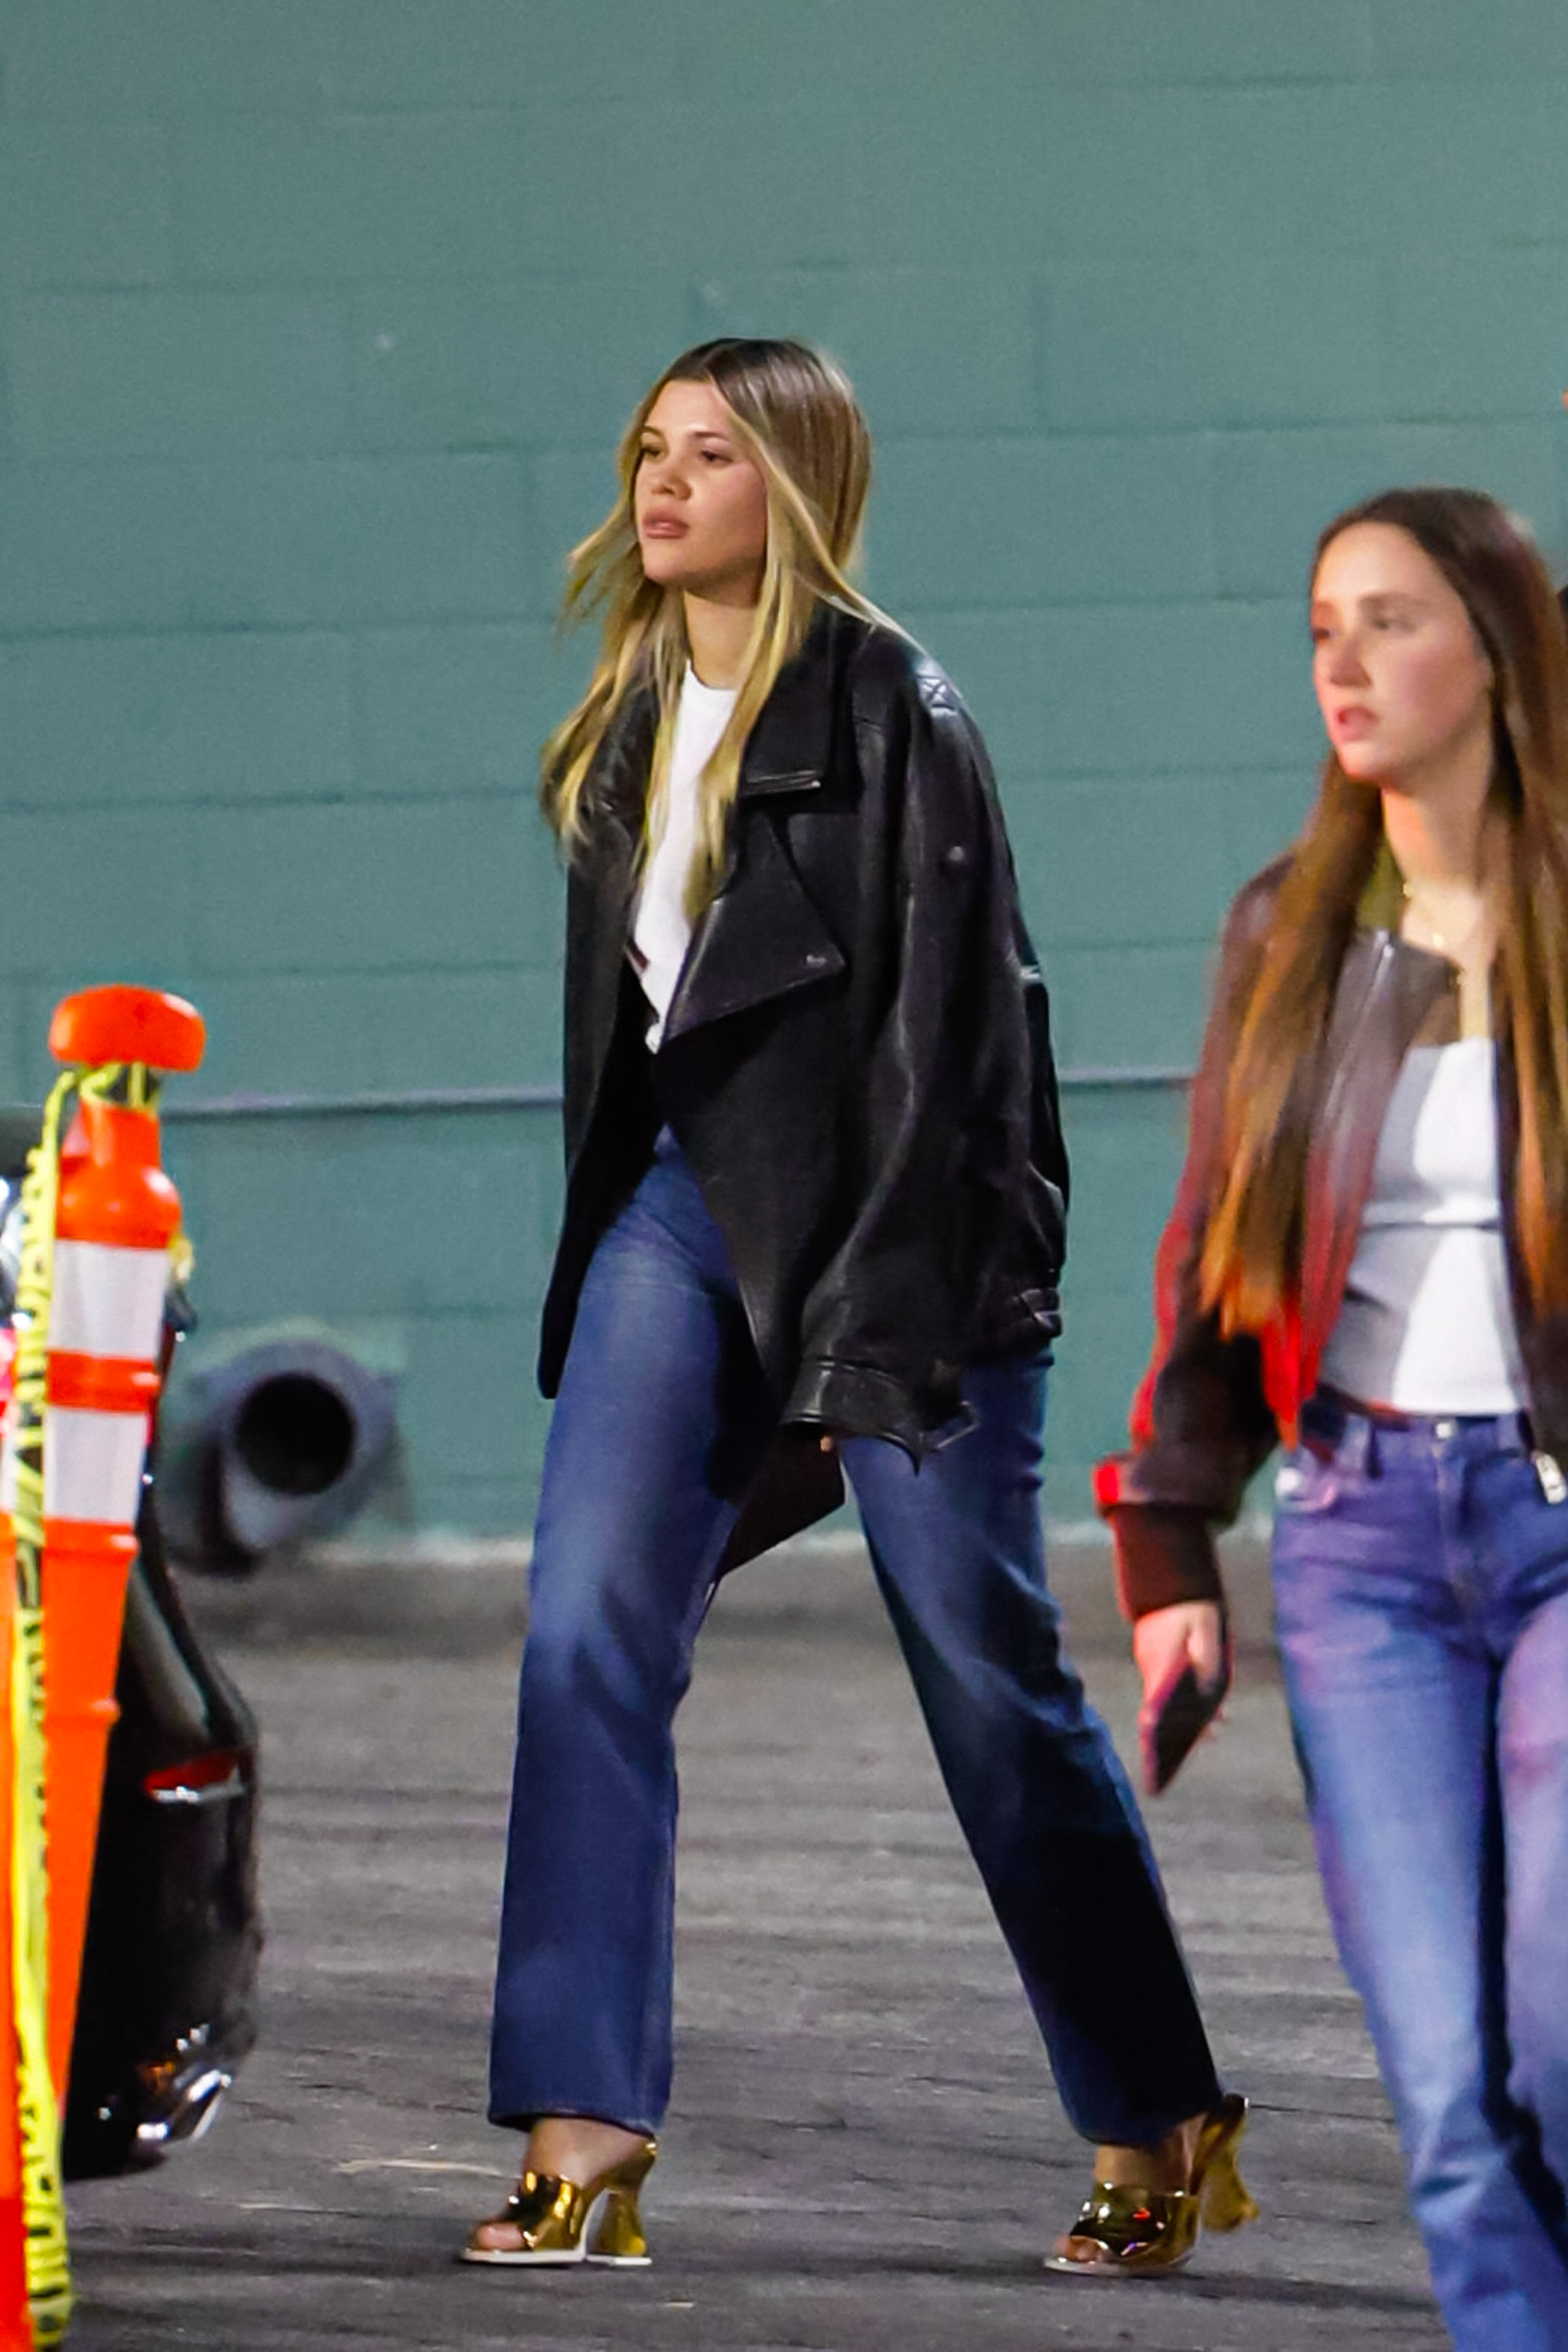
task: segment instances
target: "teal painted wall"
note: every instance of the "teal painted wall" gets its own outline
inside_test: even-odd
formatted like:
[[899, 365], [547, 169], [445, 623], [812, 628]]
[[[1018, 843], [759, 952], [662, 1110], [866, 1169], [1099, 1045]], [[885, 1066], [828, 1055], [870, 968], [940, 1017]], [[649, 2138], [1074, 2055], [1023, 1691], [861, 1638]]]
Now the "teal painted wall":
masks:
[[[852, 369], [879, 438], [870, 583], [954, 670], [993, 743], [1069, 1065], [1185, 1062], [1196, 1045], [1207, 947], [1228, 894], [1295, 825], [1315, 761], [1299, 597], [1314, 529], [1344, 499], [1399, 478], [1463, 478], [1500, 491], [1561, 540], [1568, 352], [1568, 7], [1532, 0], [0, 0], [0, 1096], [41, 1087], [47, 1010], [65, 987], [112, 974], [176, 984], [211, 1018], [204, 1095], [524, 1084], [555, 1076], [558, 876], [531, 810], [531, 752], [577, 675], [549, 629], [563, 549], [608, 501], [610, 445], [643, 382], [685, 341], [724, 329], [791, 331], [823, 339]], [[532, 1326], [559, 1194], [554, 1120], [538, 1112], [172, 1128], [214, 1329], [313, 1312], [402, 1348], [417, 1499], [428, 1521], [486, 1529], [526, 1521], [544, 1421], [531, 1387]], [[1079, 1091], [1069, 1101], [1078, 1180], [1067, 1337], [1053, 1405], [1053, 1509], [1082, 1516], [1085, 1462], [1114, 1438], [1146, 1340], [1148, 1253], [1175, 1175], [1178, 1108], [1167, 1097]]]

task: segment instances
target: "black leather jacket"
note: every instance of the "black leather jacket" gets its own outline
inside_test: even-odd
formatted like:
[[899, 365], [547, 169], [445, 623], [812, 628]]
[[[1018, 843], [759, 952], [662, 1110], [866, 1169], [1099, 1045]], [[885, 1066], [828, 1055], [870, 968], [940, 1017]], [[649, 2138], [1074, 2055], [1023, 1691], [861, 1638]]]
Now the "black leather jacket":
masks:
[[654, 714], [651, 688], [629, 697], [588, 782], [588, 841], [570, 873], [566, 991], [567, 1213], [543, 1318], [539, 1380], [546, 1395], [559, 1385], [582, 1277], [598, 1239], [645, 1163], [651, 1123], [671, 1124], [725, 1238], [760, 1360], [785, 1421], [896, 1440], [917, 1459], [958, 1415], [965, 1362], [1037, 1347], [1057, 1331], [1066, 1186], [1045, 991], [1023, 928], [995, 785], [978, 731], [941, 669], [894, 632], [822, 604], [800, 652], [781, 674], [747, 746], [722, 886], [697, 925], [653, 1065], [640, 1044], [648, 1016], [625, 958]]

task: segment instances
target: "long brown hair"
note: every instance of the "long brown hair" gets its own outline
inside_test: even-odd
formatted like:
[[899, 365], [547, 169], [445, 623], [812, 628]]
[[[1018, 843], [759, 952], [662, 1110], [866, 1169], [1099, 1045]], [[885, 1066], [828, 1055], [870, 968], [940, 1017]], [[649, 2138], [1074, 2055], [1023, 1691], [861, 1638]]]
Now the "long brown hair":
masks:
[[[1497, 1020], [1511, 1042], [1518, 1083], [1520, 1126], [1516, 1211], [1525, 1273], [1538, 1307], [1568, 1305], [1568, 1222], [1563, 1196], [1568, 1171], [1568, 639], [1549, 576], [1525, 526], [1490, 497], [1471, 489], [1424, 488], [1386, 491], [1338, 515], [1317, 541], [1313, 578], [1330, 543], [1353, 525], [1379, 522], [1405, 530], [1423, 550], [1461, 597], [1492, 670], [1494, 759], [1489, 804], [1499, 847], [1489, 880], [1498, 922]], [[1313, 809], [1293, 853], [1244, 1002], [1219, 1008], [1237, 1035], [1225, 1095], [1225, 1184], [1207, 1234], [1200, 1271], [1202, 1297], [1227, 1332], [1264, 1330], [1294, 1307], [1316, 1064], [1338, 975], [1383, 834], [1377, 791], [1350, 778], [1331, 753]]]
[[589, 816], [583, 793], [599, 747], [627, 695], [647, 681], [656, 689], [659, 720], [646, 802], [645, 841], [663, 793], [688, 650], [681, 592], [650, 583], [642, 566], [632, 500], [644, 425], [662, 390], [672, 382], [709, 383], [727, 406], [739, 441], [762, 473], [767, 497], [767, 543], [760, 595], [734, 711], [703, 775], [698, 850], [688, 891], [689, 911], [695, 915], [716, 885], [745, 743], [783, 666], [799, 648], [820, 599], [883, 620], [851, 582], [871, 479], [871, 436], [849, 380], [835, 362], [791, 340], [720, 339], [688, 349], [666, 369], [638, 405], [617, 452], [621, 493], [606, 520], [570, 553], [562, 625], [601, 614], [601, 649], [584, 698], [543, 747], [540, 797], [546, 814], [569, 851], [582, 842]]

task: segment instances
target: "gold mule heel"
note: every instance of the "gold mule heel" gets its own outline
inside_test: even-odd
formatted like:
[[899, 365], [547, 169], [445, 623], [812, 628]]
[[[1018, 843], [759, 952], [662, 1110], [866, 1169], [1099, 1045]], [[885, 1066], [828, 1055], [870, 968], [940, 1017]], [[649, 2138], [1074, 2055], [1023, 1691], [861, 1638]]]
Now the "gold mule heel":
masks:
[[1048, 2268], [1084, 2275], [1159, 2275], [1176, 2272], [1191, 2258], [1202, 2225], [1227, 2233], [1259, 2217], [1259, 2209], [1241, 2179], [1236, 2151], [1247, 2121], [1247, 2102], [1239, 2094], [1227, 2094], [1204, 2121], [1195, 2148], [1186, 2189], [1162, 2191], [1134, 2184], [1095, 2183], [1059, 2252], [1045, 2259]]
[[[462, 2252], [464, 2262], [496, 2266], [568, 2266], [587, 2263], [616, 2267], [643, 2267], [651, 2261], [638, 2208], [641, 2189], [656, 2156], [656, 2143], [650, 2139], [625, 2159], [580, 2184], [559, 2176], [526, 2172], [503, 2210], [476, 2225]], [[477, 2243], [479, 2231], [500, 2228], [516, 2232], [517, 2245], [487, 2246]]]
[[1245, 2186], [1236, 2154], [1247, 2120], [1247, 2102], [1238, 2094], [1228, 2095], [1206, 2122], [1195, 2156], [1192, 2184], [1200, 2202], [1202, 2225], [1218, 2233], [1230, 2232], [1260, 2218], [1260, 2208]]
[[651, 2260], [640, 2214], [637, 2188], [614, 2189], [605, 2197], [590, 2233], [586, 2259], [590, 2264], [622, 2267], [647, 2267]]

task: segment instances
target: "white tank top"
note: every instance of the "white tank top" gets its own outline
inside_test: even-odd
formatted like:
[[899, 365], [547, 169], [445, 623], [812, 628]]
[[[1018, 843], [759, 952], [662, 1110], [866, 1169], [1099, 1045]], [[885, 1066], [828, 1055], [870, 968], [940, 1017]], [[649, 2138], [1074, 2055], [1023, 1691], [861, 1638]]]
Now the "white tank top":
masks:
[[700, 775], [718, 744], [737, 699], [736, 691], [705, 686], [688, 664], [683, 685], [662, 815], [643, 877], [632, 938], [632, 959], [653, 1014], [646, 1035], [650, 1052], [658, 1049], [693, 930], [684, 899], [696, 846]]
[[1321, 1366], [1321, 1379], [1350, 1397], [1420, 1415], [1492, 1414], [1521, 1409], [1527, 1397], [1509, 1286], [1499, 1192], [1494, 1048], [1490, 1038], [1475, 1038], [1439, 1047], [1412, 1047], [1402, 1065], [1382, 1128], [1370, 1194], [1340, 1315]]

